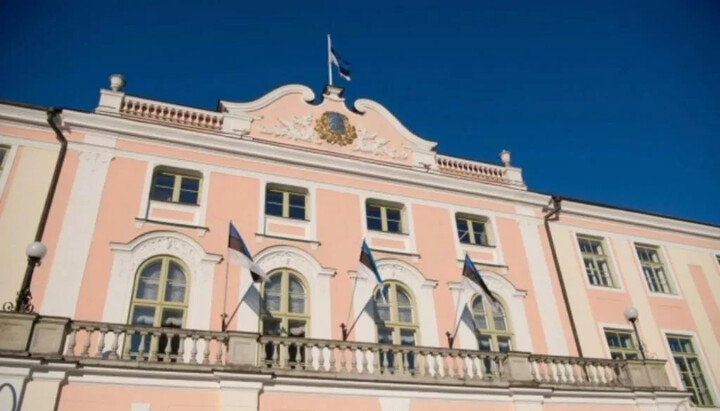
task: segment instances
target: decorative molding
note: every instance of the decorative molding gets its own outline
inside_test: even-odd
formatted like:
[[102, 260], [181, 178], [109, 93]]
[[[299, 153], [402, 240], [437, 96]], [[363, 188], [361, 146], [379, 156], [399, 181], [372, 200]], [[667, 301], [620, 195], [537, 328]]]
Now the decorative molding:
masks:
[[367, 99], [357, 99], [354, 104], [354, 108], [361, 113], [365, 113], [369, 110], [375, 111], [387, 120], [401, 135], [419, 148], [426, 151], [434, 150], [438, 143], [421, 138], [410, 131], [391, 113], [382, 105], [374, 101]]
[[377, 156], [386, 155], [393, 159], [397, 159], [404, 160], [408, 158], [408, 153], [405, 149], [399, 152], [397, 148], [387, 148], [386, 145], [389, 140], [380, 138], [377, 137], [376, 133], [372, 133], [363, 128], [357, 128], [357, 140], [352, 150], [356, 151], [373, 154]]
[[248, 102], [233, 102], [221, 100], [219, 104], [220, 111], [231, 113], [239, 111], [242, 112], [251, 112], [259, 110], [269, 105], [279, 99], [287, 95], [295, 94], [299, 94], [304, 101], [310, 103], [315, 100], [315, 94], [312, 89], [306, 86], [297, 84], [290, 84], [278, 88], [270, 92], [256, 100]]

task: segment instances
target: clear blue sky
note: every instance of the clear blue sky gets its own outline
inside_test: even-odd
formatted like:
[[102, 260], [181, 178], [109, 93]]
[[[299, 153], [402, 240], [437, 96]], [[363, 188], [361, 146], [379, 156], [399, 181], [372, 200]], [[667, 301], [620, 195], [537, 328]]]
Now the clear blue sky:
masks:
[[327, 81], [325, 33], [332, 32], [336, 49], [352, 63], [353, 81], [345, 86], [348, 100], [365, 97], [381, 102], [417, 135], [439, 142], [439, 152], [493, 162], [502, 148], [513, 151], [513, 163], [523, 168], [529, 189], [720, 224], [720, 3], [716, 1], [570, 1], [454, 2], [329, 1], [325, 3], [264, 1], [200, 2], [110, 1], [73, 2], [7, 1], [0, 3], [0, 99], [89, 110], [96, 106], [99, 88], [107, 86], [109, 73], [122, 73], [128, 80], [128, 94], [214, 109], [218, 99], [249, 100], [285, 83], [303, 83], [319, 92]]

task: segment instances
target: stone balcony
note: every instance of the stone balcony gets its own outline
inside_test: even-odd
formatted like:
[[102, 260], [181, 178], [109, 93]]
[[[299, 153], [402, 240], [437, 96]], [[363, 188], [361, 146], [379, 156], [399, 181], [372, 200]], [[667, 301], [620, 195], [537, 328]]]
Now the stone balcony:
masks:
[[140, 327], [131, 325], [76, 321], [64, 318], [1, 312], [0, 317], [0, 358], [28, 358], [72, 364], [78, 367], [93, 366], [171, 371], [228, 372], [256, 373], [261, 375], [372, 382], [412, 383], [448, 386], [504, 387], [530, 387], [591, 391], [655, 391], [678, 392], [671, 386], [664, 368], [665, 360], [620, 360], [539, 355], [522, 352], [502, 353], [428, 347], [419, 347], [271, 336], [239, 332], [222, 332], [167, 328]]

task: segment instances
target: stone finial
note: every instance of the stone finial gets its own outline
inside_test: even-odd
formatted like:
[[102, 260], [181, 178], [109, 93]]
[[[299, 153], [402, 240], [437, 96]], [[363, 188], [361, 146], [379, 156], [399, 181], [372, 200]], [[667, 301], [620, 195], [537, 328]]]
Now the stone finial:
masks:
[[499, 155], [499, 158], [505, 167], [509, 167], [511, 160], [511, 152], [507, 150], [503, 150]]
[[122, 75], [118, 74], [114, 74], [109, 77], [110, 81], [110, 87], [112, 91], [117, 92], [121, 92], [126, 84], [126, 80], [125, 79]]

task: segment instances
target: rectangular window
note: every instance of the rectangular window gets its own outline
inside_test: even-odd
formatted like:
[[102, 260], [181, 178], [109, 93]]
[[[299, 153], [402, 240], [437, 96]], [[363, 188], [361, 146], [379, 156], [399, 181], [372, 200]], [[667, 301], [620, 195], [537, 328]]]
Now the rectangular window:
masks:
[[9, 153], [9, 147], [5, 146], [0, 146], [0, 175], [2, 175], [4, 167], [5, 161]]
[[198, 204], [200, 186], [201, 178], [175, 172], [167, 171], [156, 171], [153, 181], [151, 196], [152, 200], [164, 201], [185, 204]]
[[667, 337], [676, 367], [679, 373], [684, 386], [692, 395], [692, 402], [697, 406], [713, 406], [714, 404], [700, 363], [700, 359], [694, 348], [694, 345], [691, 337], [674, 335], [668, 335]]
[[400, 205], [393, 205], [369, 200], [366, 204], [366, 213], [367, 229], [395, 233], [404, 233], [403, 207]]
[[597, 238], [586, 236], [578, 236], [578, 242], [589, 283], [596, 286], [610, 287], [614, 287], [614, 283], [609, 264], [609, 259], [604, 249], [603, 241], [601, 238]]
[[660, 256], [658, 247], [645, 245], [636, 245], [636, 249], [638, 257], [641, 263], [643, 273], [649, 288], [652, 292], [669, 294], [673, 293], [669, 280], [665, 266]]
[[456, 225], [458, 233], [459, 242], [466, 244], [471, 244], [487, 246], [491, 245], [488, 222], [487, 218], [462, 214], [456, 214]]
[[307, 220], [306, 207], [307, 191], [301, 188], [289, 187], [271, 184], [266, 187], [265, 211], [266, 215], [269, 215], [300, 220]]
[[610, 352], [611, 358], [616, 359], [627, 359], [634, 360], [639, 358], [639, 352], [632, 332], [624, 330], [605, 330], [605, 336]]

